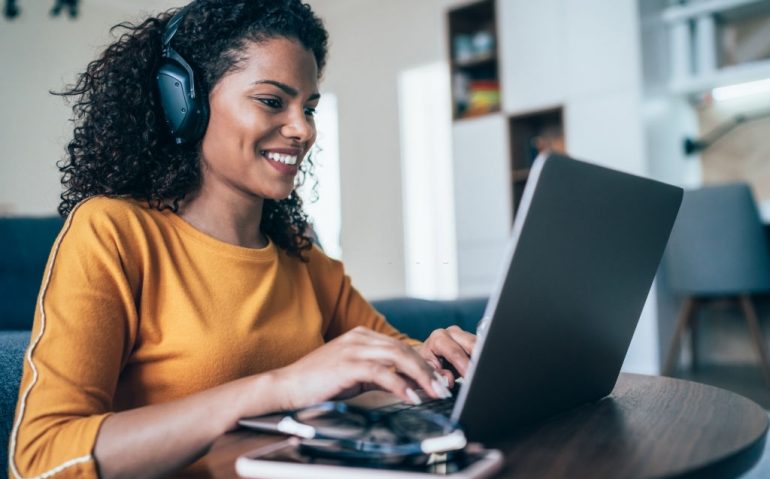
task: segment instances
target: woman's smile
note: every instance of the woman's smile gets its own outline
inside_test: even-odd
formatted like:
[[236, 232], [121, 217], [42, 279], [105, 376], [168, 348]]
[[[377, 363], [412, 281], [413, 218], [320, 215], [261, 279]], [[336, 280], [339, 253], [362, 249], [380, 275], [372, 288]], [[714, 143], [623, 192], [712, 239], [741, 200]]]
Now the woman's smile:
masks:
[[301, 160], [302, 150], [298, 148], [272, 148], [260, 150], [260, 156], [266, 160], [273, 168], [282, 173], [288, 175], [295, 175], [298, 171]]

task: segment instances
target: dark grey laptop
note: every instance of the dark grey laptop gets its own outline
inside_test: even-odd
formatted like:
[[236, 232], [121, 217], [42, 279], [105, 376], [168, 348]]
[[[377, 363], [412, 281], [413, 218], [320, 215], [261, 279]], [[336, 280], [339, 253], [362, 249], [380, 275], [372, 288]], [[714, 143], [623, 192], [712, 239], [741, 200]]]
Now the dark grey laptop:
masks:
[[[683, 194], [681, 188], [553, 154], [536, 159], [519, 207], [499, 277], [487, 305], [471, 365], [458, 394], [451, 414], [463, 427], [469, 439], [483, 441], [515, 433], [516, 429], [609, 394], [614, 386], [673, 225]], [[241, 420], [243, 426], [273, 430], [277, 416]]]
[[524, 191], [498, 281], [488, 303], [483, 321], [489, 321], [480, 333], [469, 371], [452, 412], [452, 418], [458, 420], [471, 440], [484, 440], [512, 433], [516, 428], [610, 394], [616, 381], [676, 217], [684, 193], [680, 188], [557, 155], [536, 159]]

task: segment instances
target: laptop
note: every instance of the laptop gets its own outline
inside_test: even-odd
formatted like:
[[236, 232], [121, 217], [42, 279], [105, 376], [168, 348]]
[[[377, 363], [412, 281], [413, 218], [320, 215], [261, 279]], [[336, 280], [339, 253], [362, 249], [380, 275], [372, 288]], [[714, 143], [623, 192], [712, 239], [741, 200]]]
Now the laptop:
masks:
[[[470, 366], [451, 407], [451, 418], [460, 424], [471, 441], [487, 441], [511, 435], [522, 427], [606, 396], [613, 390], [681, 203], [683, 189], [555, 154], [538, 156], [531, 169], [501, 265], [501, 269], [480, 324], [476, 348], [471, 356]], [[240, 420], [242, 426], [272, 431], [282, 414]]]

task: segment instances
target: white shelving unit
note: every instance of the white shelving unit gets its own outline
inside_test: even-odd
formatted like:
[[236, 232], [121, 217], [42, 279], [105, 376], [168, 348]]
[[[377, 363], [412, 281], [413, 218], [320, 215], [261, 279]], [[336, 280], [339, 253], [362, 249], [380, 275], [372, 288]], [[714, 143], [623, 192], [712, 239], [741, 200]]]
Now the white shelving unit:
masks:
[[[488, 294], [500, 270], [499, 261], [512, 224], [511, 152], [509, 147], [510, 119], [554, 109], [562, 111], [566, 151], [572, 156], [636, 174], [649, 175], [646, 150], [641, 61], [640, 19], [637, 0], [541, 0], [535, 1], [495, 0], [496, 24], [502, 105], [500, 112], [473, 119], [455, 121], [453, 125], [453, 158], [455, 178], [455, 221], [457, 230], [458, 292], [460, 296]], [[658, 365], [656, 302], [653, 294], [642, 315], [630, 352], [626, 370], [656, 374]], [[558, 234], [558, 225], [554, 225], [554, 234]]]
[[697, 95], [720, 86], [753, 81], [770, 77], [770, 59], [720, 67], [718, 30], [720, 21], [731, 16], [747, 17], [756, 14], [767, 13], [770, 8], [770, 3], [766, 0], [710, 0], [698, 2], [690, 2], [680, 5], [670, 6], [662, 12], [663, 21], [667, 24], [670, 41], [670, 67], [671, 71], [670, 86], [671, 91], [676, 94]]
[[512, 223], [511, 158], [508, 127], [509, 118], [562, 108], [567, 152], [576, 157], [637, 174], [646, 174], [643, 128], [640, 109], [641, 95], [640, 46], [637, 36], [627, 34], [638, 30], [638, 17], [635, 0], [540, 0], [536, 2], [497, 0], [495, 5], [502, 102], [501, 111], [477, 118], [455, 121], [453, 125], [453, 150], [456, 198], [455, 211], [458, 263], [458, 291], [461, 296], [489, 293], [498, 272], [499, 253], [509, 235]]

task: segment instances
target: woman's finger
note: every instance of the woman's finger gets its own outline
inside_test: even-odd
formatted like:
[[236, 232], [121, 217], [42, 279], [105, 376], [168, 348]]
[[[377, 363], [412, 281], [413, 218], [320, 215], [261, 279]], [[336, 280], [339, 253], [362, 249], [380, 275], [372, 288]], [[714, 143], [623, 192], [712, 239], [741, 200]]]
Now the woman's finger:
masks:
[[451, 371], [444, 368], [440, 368], [436, 370], [438, 374], [442, 377], [444, 381], [444, 385], [450, 390], [454, 388], [455, 382], [455, 374]]
[[422, 346], [417, 351], [419, 355], [435, 369], [438, 370], [442, 369], [442, 365], [439, 357], [432, 352], [429, 347], [424, 347]]
[[463, 330], [457, 326], [453, 325], [446, 329], [447, 332], [455, 342], [461, 346], [469, 357], [471, 355], [476, 343], [476, 335]]
[[465, 349], [453, 339], [447, 331], [435, 331], [428, 342], [433, 353], [434, 354], [444, 359], [452, 365], [461, 376], [465, 376], [469, 361], [469, 356]]
[[362, 361], [357, 363], [356, 367], [360, 381], [375, 384], [384, 390], [390, 392], [406, 402], [417, 405], [421, 403], [418, 395], [408, 382], [398, 374], [391, 368], [377, 361]]
[[361, 359], [377, 362], [386, 366], [394, 366], [401, 373], [410, 377], [423, 389], [434, 398], [443, 398], [451, 396], [451, 394], [435, 371], [435, 369], [413, 349], [402, 342], [388, 337], [388, 341], [378, 342], [374, 345], [360, 345], [354, 354]]

